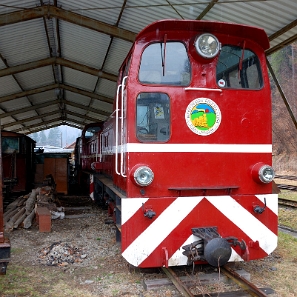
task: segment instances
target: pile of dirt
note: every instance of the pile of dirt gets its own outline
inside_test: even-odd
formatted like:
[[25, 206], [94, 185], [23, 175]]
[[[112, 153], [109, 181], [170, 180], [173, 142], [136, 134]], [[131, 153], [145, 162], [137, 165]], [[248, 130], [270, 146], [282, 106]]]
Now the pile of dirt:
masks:
[[72, 244], [60, 242], [55, 242], [57, 243], [54, 243], [49, 246], [45, 247], [40, 251], [38, 256], [39, 260], [39, 263], [42, 264], [50, 266], [66, 266], [70, 264], [83, 262], [82, 261], [88, 256], [83, 251], [83, 249], [77, 247], [72, 245]]

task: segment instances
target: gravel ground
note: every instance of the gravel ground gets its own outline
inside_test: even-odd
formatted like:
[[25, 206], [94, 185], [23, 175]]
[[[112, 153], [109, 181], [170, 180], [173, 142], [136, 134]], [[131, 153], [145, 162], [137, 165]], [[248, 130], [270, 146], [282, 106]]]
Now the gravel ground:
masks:
[[[103, 223], [107, 218], [107, 212], [93, 205], [91, 210], [85, 211], [91, 216], [77, 219], [60, 219], [52, 220], [52, 233], [40, 233], [35, 223], [29, 230], [19, 229], [10, 232], [10, 238], [12, 249], [11, 261], [8, 266], [7, 275], [0, 278], [0, 297], [25, 296], [97, 296], [108, 297], [112, 296], [141, 297], [158, 297], [179, 296], [178, 292], [174, 288], [166, 287], [152, 291], [145, 291], [143, 284], [143, 280], [165, 277], [160, 270], [141, 271], [136, 269], [131, 269], [125, 260], [121, 257], [119, 244], [115, 240], [115, 226]], [[276, 290], [278, 285], [271, 286], [271, 281], [278, 278], [278, 273], [284, 269], [277, 266], [282, 262], [283, 255], [277, 252], [263, 260], [237, 264], [238, 268], [242, 268], [251, 273], [251, 281], [256, 280], [259, 287], [271, 287]], [[189, 276], [194, 278], [195, 285], [191, 288], [193, 293], [198, 294], [229, 289], [227, 285], [220, 283], [209, 286], [202, 286], [198, 277], [215, 269], [205, 265], [205, 269], [197, 266], [194, 276]], [[294, 296], [295, 288], [285, 289], [288, 285], [284, 284], [284, 290], [273, 296]], [[56, 254], [64, 254], [63, 260], [53, 260]], [[291, 268], [284, 277], [292, 277]]]

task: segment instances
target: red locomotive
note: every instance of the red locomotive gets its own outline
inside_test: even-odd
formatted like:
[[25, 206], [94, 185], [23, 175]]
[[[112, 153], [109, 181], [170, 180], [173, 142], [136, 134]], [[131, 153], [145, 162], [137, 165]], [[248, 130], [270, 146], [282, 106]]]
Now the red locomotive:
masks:
[[[214, 266], [223, 265], [229, 261], [241, 261], [262, 258], [271, 253], [277, 246], [278, 203], [276, 194], [271, 193], [274, 171], [272, 167], [271, 103], [269, 79], [266, 67], [265, 50], [269, 48], [269, 41], [263, 29], [243, 25], [205, 21], [175, 20], [162, 20], [149, 25], [139, 33], [127, 57], [120, 68], [114, 111], [98, 133], [92, 138], [97, 149], [96, 158], [89, 166], [95, 201], [105, 199], [109, 205], [109, 214], [113, 215], [117, 230], [117, 240], [121, 241], [122, 256], [131, 264], [138, 267], [173, 266], [207, 262]], [[85, 154], [84, 158], [92, 158]]]

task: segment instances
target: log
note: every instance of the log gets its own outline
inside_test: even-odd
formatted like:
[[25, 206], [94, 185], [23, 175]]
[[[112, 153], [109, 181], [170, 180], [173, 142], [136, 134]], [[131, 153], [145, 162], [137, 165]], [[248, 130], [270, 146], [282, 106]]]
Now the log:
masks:
[[18, 202], [17, 206], [20, 207], [25, 205], [26, 201], [27, 197], [26, 199], [23, 195], [22, 198], [24, 199], [22, 199]]
[[34, 207], [36, 200], [38, 189], [33, 189], [28, 199], [27, 198], [25, 209], [26, 207], [26, 214], [29, 215]]
[[19, 217], [18, 221], [17, 219], [13, 226], [13, 228], [16, 228], [14, 229], [18, 228], [19, 225], [25, 220], [26, 216], [27, 216], [25, 212]]
[[9, 221], [11, 217], [15, 215], [19, 210], [20, 209], [16, 208], [14, 209], [13, 209], [8, 212], [4, 214], [3, 219], [3, 225], [5, 226], [8, 221]]
[[23, 223], [23, 227], [27, 229], [31, 227], [32, 225], [32, 221], [35, 215], [35, 209], [33, 209], [29, 215], [24, 219]]
[[15, 209], [17, 207], [21, 200], [23, 200], [24, 196], [21, 196], [17, 198], [12, 202], [8, 205], [7, 206], [5, 210], [7, 212], [12, 209]]
[[15, 222], [19, 219], [19, 217], [23, 215], [24, 214], [26, 210], [24, 206], [23, 208], [22, 208], [12, 217], [11, 218], [8, 222], [9, 226], [10, 224], [12, 228], [13, 227]]

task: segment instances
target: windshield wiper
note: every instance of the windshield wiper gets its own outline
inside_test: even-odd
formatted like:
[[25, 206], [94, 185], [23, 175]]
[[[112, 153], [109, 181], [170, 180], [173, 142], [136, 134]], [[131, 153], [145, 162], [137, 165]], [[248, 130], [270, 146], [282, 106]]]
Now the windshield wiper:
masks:
[[242, 70], [242, 66], [244, 57], [244, 54], [246, 42], [245, 39], [243, 42], [242, 53], [241, 57], [239, 61], [239, 65], [238, 78], [240, 78], [240, 74]]
[[162, 62], [163, 76], [165, 76], [165, 66], [166, 50], [167, 34], [166, 35], [165, 33], [163, 42], [164, 44], [164, 50], [162, 50], [162, 42], [160, 43], [161, 47], [161, 58]]

